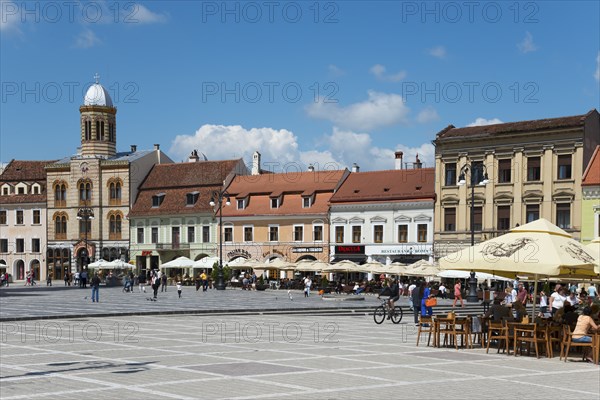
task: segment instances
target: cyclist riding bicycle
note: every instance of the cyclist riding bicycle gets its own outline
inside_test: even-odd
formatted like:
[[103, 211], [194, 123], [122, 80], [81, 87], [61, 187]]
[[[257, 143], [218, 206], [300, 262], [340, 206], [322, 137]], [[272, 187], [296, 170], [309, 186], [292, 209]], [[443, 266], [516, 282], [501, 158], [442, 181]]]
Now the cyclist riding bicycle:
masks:
[[386, 318], [390, 319], [392, 313], [394, 313], [395, 302], [400, 298], [398, 279], [394, 279], [391, 281], [391, 285], [383, 289], [378, 298], [384, 295], [389, 295], [390, 297], [387, 302], [391, 314]]

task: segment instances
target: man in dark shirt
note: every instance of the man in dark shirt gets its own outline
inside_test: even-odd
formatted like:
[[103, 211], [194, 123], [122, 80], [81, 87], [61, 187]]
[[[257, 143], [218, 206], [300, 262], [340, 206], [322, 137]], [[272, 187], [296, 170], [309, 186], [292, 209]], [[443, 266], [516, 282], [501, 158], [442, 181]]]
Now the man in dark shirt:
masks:
[[[397, 279], [393, 279], [390, 286], [386, 288], [381, 292], [380, 296], [383, 295], [389, 295], [390, 297], [388, 300], [388, 305], [390, 311], [393, 312], [395, 304], [396, 303], [394, 302], [398, 300], [400, 296], [399, 291], [399, 285]], [[389, 320], [390, 316], [388, 316]]]
[[489, 310], [485, 313], [484, 317], [489, 318], [491, 315], [491, 321], [496, 322], [501, 322], [503, 318], [512, 318], [511, 312], [510, 308], [500, 304], [500, 300], [496, 298], [493, 303]]
[[91, 280], [92, 294], [92, 302], [99, 302], [99, 288], [100, 282], [101, 282], [97, 272], [95, 272], [94, 275]]

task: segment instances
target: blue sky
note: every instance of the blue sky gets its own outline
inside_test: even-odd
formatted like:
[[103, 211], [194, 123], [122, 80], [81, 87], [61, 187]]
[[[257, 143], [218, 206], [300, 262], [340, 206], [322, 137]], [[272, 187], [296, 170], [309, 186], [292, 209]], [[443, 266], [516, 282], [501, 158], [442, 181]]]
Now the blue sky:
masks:
[[356, 161], [364, 170], [393, 168], [393, 151], [402, 149], [408, 162], [417, 154], [432, 167], [434, 135], [449, 124], [461, 126], [582, 114], [599, 106], [600, 16], [599, 2], [413, 2], [407, 1], [271, 2], [153, 1], [15, 2], [0, 0], [0, 136], [0, 162], [12, 159], [52, 159], [74, 154], [79, 143], [79, 107], [96, 71], [117, 107], [117, 147], [125, 152], [131, 143], [148, 150], [155, 142], [176, 161], [182, 161], [195, 148], [212, 160], [239, 157], [248, 161], [256, 149], [277, 170], [293, 170], [314, 163], [318, 168], [349, 167]]

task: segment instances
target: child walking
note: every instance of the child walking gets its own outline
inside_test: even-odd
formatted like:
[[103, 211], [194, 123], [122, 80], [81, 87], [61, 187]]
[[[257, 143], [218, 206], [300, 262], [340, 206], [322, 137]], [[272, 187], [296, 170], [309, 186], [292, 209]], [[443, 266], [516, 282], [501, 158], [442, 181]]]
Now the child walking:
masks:
[[176, 285], [178, 294], [178, 297], [181, 298], [182, 286], [181, 282], [179, 280]]

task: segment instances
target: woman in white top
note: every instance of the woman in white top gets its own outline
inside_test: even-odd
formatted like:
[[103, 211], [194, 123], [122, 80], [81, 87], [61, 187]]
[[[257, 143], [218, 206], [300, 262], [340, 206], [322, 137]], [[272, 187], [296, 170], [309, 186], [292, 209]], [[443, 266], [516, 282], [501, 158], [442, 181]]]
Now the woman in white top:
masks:
[[541, 291], [540, 294], [540, 309], [541, 313], [545, 314], [547, 313], [548, 305], [548, 298], [544, 291]]
[[564, 304], [564, 303], [567, 299], [567, 298], [564, 294], [565, 291], [564, 288], [561, 288], [557, 291], [556, 291], [551, 295], [549, 305], [551, 307], [553, 316], [559, 309], [563, 308]]

